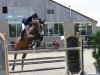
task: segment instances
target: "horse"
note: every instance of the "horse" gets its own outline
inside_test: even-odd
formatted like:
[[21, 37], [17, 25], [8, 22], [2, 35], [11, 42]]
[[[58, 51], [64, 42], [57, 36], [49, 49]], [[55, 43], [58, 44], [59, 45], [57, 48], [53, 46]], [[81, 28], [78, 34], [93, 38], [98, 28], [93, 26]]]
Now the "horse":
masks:
[[[25, 32], [23, 39], [24, 40], [20, 40], [21, 37], [20, 36], [16, 38], [18, 39], [15, 40], [14, 49], [12, 49], [16, 51], [19, 50], [29, 50], [29, 45], [33, 43], [33, 44], [37, 44], [35, 43], [39, 40], [40, 41], [42, 41], [43, 37], [40, 33], [39, 30], [39, 28], [37, 29], [36, 25], [40, 25], [40, 23], [41, 22], [37, 21], [34, 23], [30, 23], [30, 27], [26, 27]], [[25, 58], [27, 54], [28, 53], [23, 53], [22, 59], [26, 59]], [[15, 53], [14, 56], [14, 61], [17, 57], [17, 53]], [[22, 67], [21, 67], [23, 70], [24, 64], [23, 66], [24, 60], [22, 60]], [[15, 68], [15, 65], [13, 65], [12, 70], [16, 69]], [[40, 28], [40, 30], [41, 30], [41, 29]], [[39, 44], [40, 44], [40, 43], [39, 42]], [[15, 61], [14, 62], [15, 64]]]
[[[37, 40], [36, 43], [36, 47], [39, 47], [41, 43], [41, 42], [43, 39], [44, 32], [44, 28], [45, 24], [43, 23], [47, 20], [46, 19], [42, 20], [40, 19], [39, 21], [41, 25], [40, 24], [40, 29], [41, 39]], [[37, 36], [36, 38], [38, 38]]]

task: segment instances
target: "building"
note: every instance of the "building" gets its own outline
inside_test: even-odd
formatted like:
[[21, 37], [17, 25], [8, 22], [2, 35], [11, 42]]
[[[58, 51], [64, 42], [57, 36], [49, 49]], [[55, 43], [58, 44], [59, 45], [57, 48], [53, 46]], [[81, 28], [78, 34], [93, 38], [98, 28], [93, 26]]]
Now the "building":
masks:
[[[39, 17], [43, 20], [44, 19], [46, 19], [45, 23], [44, 38], [43, 42], [47, 43], [45, 44], [49, 44], [52, 43], [55, 39], [59, 40], [61, 39], [60, 36], [61, 36], [65, 33], [67, 35], [74, 35], [78, 32], [80, 32], [80, 33], [84, 39], [86, 37], [84, 36], [90, 35], [90, 36], [95, 33], [96, 29], [96, 25], [97, 21], [86, 16], [70, 8], [60, 4], [52, 0], [1, 0], [0, 3], [0, 32], [8, 34], [7, 35], [8, 43], [9, 43], [13, 40], [18, 36], [21, 30], [21, 19], [22, 21], [23, 17], [27, 17], [33, 13], [35, 12], [38, 13]], [[62, 40], [61, 42], [63, 42]]]

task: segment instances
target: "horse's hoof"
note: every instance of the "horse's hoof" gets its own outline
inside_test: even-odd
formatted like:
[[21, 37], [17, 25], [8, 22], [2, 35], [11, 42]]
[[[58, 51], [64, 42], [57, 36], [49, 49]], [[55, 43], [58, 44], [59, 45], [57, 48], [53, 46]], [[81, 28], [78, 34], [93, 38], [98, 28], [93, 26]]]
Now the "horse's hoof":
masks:
[[12, 67], [12, 71], [14, 71], [14, 67]]
[[21, 70], [23, 70], [23, 67], [21, 67]]
[[23, 68], [20, 69], [23, 70]]

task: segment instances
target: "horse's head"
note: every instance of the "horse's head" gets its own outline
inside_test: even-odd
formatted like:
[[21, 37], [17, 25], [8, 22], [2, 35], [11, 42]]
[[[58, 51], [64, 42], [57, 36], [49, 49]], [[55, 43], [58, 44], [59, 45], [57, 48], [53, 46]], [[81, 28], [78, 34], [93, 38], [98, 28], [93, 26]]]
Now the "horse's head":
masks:
[[41, 20], [39, 20], [41, 25], [40, 27], [42, 36], [44, 33], [44, 26], [45, 24], [44, 23], [46, 19], [44, 20], [39, 19]]
[[43, 26], [44, 28], [44, 23], [46, 20], [47, 19], [41, 20], [42, 19], [39, 20], [42, 27]]
[[37, 19], [32, 22], [34, 26], [38, 29], [40, 25], [40, 21]]
[[44, 20], [42, 20], [39, 18], [35, 19], [32, 19], [32, 22], [35, 27], [36, 27], [39, 32], [39, 33], [43, 35], [44, 33], [44, 23], [46, 19]]
[[35, 21], [30, 23], [28, 28], [26, 28], [27, 31], [26, 32], [28, 37], [33, 37], [34, 36], [35, 37], [40, 35], [40, 24], [39, 20], [35, 20]]

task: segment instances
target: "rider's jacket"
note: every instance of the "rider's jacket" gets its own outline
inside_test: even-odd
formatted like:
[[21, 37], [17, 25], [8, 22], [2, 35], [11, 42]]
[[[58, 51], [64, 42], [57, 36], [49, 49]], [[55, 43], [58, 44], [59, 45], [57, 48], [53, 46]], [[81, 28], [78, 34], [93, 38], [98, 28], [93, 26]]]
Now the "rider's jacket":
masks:
[[35, 13], [33, 14], [27, 18], [24, 18], [22, 21], [23, 24], [24, 22], [24, 25], [28, 25], [31, 21], [32, 23], [32, 17], [34, 19], [38, 18], [38, 17], [37, 13]]
[[22, 21], [23, 24], [24, 22], [24, 25], [28, 25], [31, 21], [32, 23], [32, 16], [30, 16], [26, 19], [25, 17]]

